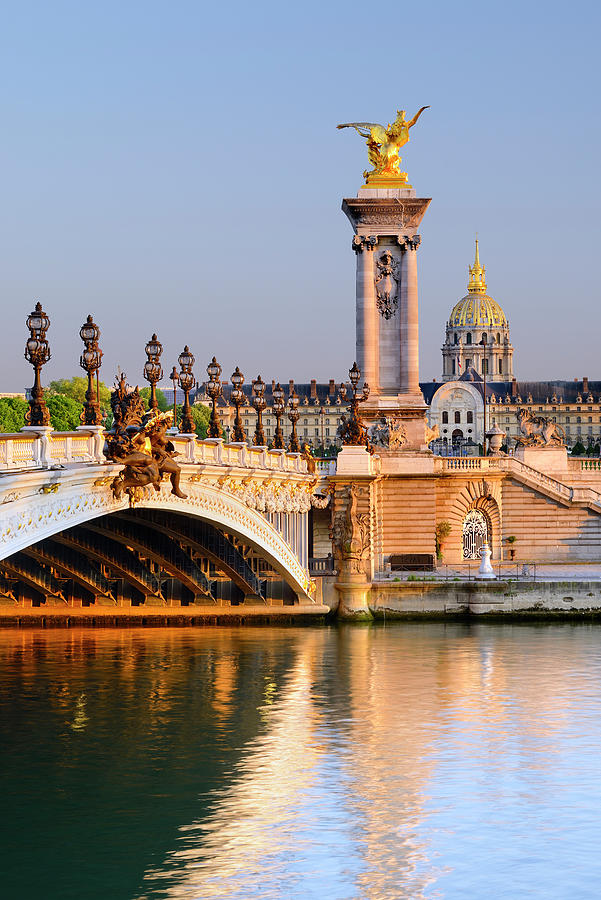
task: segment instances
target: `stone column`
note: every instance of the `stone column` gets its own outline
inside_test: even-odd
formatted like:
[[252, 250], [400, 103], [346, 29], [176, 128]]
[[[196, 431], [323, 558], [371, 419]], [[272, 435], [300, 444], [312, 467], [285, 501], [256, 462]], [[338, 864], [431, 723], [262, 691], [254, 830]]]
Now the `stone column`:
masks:
[[352, 245], [357, 257], [356, 272], [356, 360], [362, 374], [363, 380], [368, 383], [372, 392], [377, 394], [379, 387], [379, 325], [376, 301], [373, 251], [377, 243], [377, 238], [354, 235]]
[[419, 384], [419, 346], [418, 313], [417, 258], [417, 249], [421, 241], [419, 234], [412, 237], [405, 237], [399, 238], [399, 244], [404, 247], [401, 264], [401, 393], [421, 395]]

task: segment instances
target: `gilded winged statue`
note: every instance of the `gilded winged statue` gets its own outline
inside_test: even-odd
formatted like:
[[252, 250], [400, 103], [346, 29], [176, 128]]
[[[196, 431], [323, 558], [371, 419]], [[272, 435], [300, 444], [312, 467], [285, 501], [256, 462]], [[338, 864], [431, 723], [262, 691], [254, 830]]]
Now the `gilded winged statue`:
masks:
[[404, 110], [397, 110], [397, 116], [394, 122], [385, 128], [381, 125], [374, 123], [346, 123], [337, 125], [338, 129], [352, 127], [366, 140], [369, 160], [374, 168], [363, 173], [367, 183], [375, 177], [393, 178], [405, 182], [408, 174], [400, 172], [399, 166], [400, 162], [399, 151], [409, 140], [409, 130], [416, 123], [423, 112], [428, 106], [424, 106], [410, 120], [406, 122]]

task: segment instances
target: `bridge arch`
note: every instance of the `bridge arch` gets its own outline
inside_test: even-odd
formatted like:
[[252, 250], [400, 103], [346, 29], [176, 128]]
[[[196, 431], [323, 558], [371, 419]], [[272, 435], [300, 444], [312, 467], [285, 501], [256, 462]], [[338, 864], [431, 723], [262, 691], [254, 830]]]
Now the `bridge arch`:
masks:
[[[42, 540], [111, 513], [129, 509], [128, 497], [116, 501], [110, 488], [111, 474], [107, 475], [107, 467], [94, 467], [71, 470], [20, 475], [27, 480], [22, 494], [15, 490], [4, 505], [4, 513], [0, 527], [0, 561]], [[159, 492], [144, 487], [136, 501], [136, 508], [178, 513], [208, 522], [248, 545], [270, 565], [302, 600], [310, 599], [311, 585], [309, 575], [291, 546], [261, 512], [252, 508], [245, 500], [215, 483], [186, 480], [183, 486], [188, 498], [180, 499], [170, 494], [170, 485], [164, 484]], [[40, 477], [47, 483], [40, 485]]]

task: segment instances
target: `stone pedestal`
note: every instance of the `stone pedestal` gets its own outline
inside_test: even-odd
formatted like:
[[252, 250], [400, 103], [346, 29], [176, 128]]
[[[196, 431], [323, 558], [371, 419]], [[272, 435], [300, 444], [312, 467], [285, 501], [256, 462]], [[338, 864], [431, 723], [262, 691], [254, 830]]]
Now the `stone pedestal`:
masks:
[[566, 476], [568, 471], [568, 459], [566, 447], [556, 446], [547, 447], [543, 446], [519, 446], [515, 448], [514, 457], [525, 464], [538, 471], [562, 481], [562, 476]]
[[337, 458], [336, 473], [339, 476], [346, 475], [350, 476], [365, 475], [371, 475], [373, 468], [373, 458], [364, 446], [356, 446], [344, 445]]
[[335, 588], [339, 595], [338, 618], [357, 622], [364, 621], [370, 621], [373, 617], [368, 604], [368, 597], [371, 590], [371, 584], [364, 575], [341, 573], [341, 579], [335, 584]]
[[371, 391], [369, 400], [362, 407], [362, 416], [368, 421], [383, 416], [401, 416], [407, 432], [404, 450], [425, 450], [425, 405], [419, 384], [417, 252], [421, 239], [417, 231], [431, 199], [416, 199], [414, 189], [362, 187], [357, 197], [343, 200], [342, 208], [352, 224], [354, 232], [352, 247], [356, 254], [356, 360]]

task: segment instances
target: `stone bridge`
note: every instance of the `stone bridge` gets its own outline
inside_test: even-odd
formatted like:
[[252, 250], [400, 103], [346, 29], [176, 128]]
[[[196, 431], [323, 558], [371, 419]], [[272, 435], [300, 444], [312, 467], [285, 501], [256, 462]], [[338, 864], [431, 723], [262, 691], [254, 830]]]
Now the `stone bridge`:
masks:
[[91, 426], [62, 434], [43, 427], [0, 436], [0, 600], [5, 604], [153, 606], [202, 604], [211, 606], [254, 605], [311, 607], [318, 611], [308, 567], [308, 516], [317, 482], [299, 454], [183, 435], [172, 436], [182, 471], [182, 487], [186, 500], [172, 495], [170, 482], [164, 480], [159, 491], [151, 487], [137, 489], [133, 505], [126, 495], [116, 500], [110, 484], [122, 466], [105, 461], [103, 429]]

